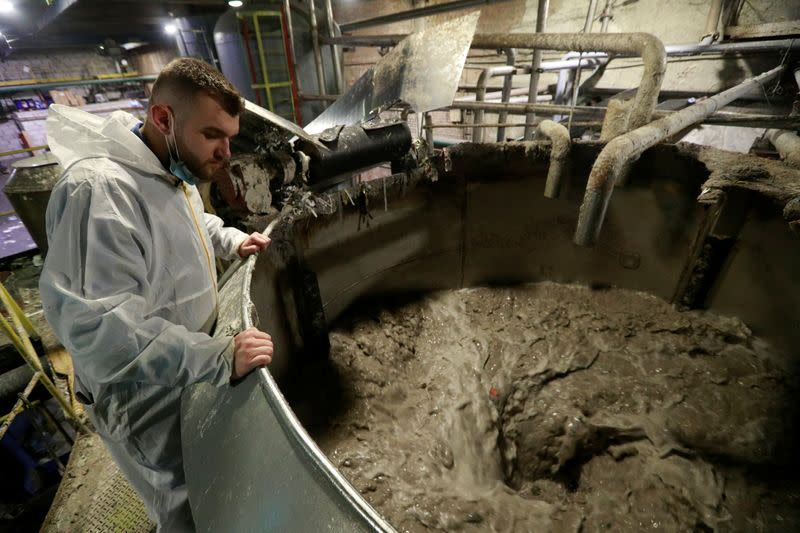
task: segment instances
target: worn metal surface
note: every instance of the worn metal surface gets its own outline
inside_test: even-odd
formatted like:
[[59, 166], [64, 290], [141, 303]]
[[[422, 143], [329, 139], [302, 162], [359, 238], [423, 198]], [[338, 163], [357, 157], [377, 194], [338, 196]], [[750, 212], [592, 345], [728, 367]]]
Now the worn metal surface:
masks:
[[634, 97], [630, 114], [628, 120], [627, 129], [632, 130], [649, 122], [658, 100], [658, 96], [666, 67], [666, 52], [660, 40], [651, 34], [641, 33], [597, 34], [478, 34], [473, 40], [473, 48], [487, 48], [491, 49], [509, 47], [519, 48], [587, 52], [601, 51], [619, 53], [635, 53], [641, 56], [644, 63], [643, 77]]
[[479, 16], [476, 12], [427, 28], [410, 36], [398, 45], [360, 78], [343, 96], [305, 127], [307, 133], [318, 133], [332, 126], [353, 124], [366, 118], [372, 113], [400, 102], [406, 103], [415, 111], [420, 113], [448, 105], [453, 99]]
[[[542, 196], [550, 153], [548, 143], [466, 144], [445, 151], [436, 161], [438, 179], [395, 177], [365, 184], [363, 192], [372, 207], [370, 225], [361, 224], [364, 206], [351, 204], [342, 190], [314, 197], [314, 208], [299, 204], [272, 233], [273, 243], [265, 254], [251, 260], [226, 285], [221, 299], [220, 332], [229, 334], [251, 323], [271, 333], [277, 350], [269, 370], [261, 370], [234, 387], [195, 386], [184, 398], [183, 423], [185, 463], [190, 499], [199, 531], [337, 531], [389, 529], [316, 448], [296, 419], [276, 383], [304, 362], [296, 309], [286, 272], [292, 242], [300, 245], [306, 266], [316, 274], [326, 321], [331, 323], [358, 298], [391, 293], [546, 280], [584, 283], [599, 287], [618, 286], [672, 298], [688, 259], [686, 255], [704, 222], [705, 208], [695, 200], [705, 187], [753, 193], [755, 202], [740, 234], [736, 248], [707, 303], [715, 311], [739, 316], [760, 336], [789, 353], [800, 341], [795, 312], [800, 304], [800, 243], [783, 218], [784, 203], [800, 192], [798, 173], [783, 163], [696, 146], [656, 145], [633, 164], [633, 179], [617, 196], [608, 213], [608, 223], [595, 248], [575, 247], [570, 240], [588, 171], [603, 146], [597, 143], [574, 142], [560, 197], [554, 200]], [[723, 172], [737, 166], [752, 169], [738, 178]]]
[[574, 238], [575, 243], [584, 246], [591, 246], [596, 242], [604, 220], [605, 214], [615, 183], [633, 160], [647, 149], [692, 125], [697, 123], [740, 96], [774, 79], [783, 72], [785, 66], [781, 65], [734, 87], [661, 119], [611, 140], [597, 158], [589, 177]]

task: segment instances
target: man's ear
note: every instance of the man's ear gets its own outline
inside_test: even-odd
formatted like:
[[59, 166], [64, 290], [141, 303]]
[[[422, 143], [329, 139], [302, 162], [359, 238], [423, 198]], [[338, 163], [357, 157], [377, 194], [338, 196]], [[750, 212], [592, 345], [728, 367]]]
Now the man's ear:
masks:
[[166, 136], [170, 133], [170, 123], [174, 116], [170, 106], [166, 104], [154, 104], [150, 106], [148, 113], [149, 118], [152, 123], [160, 132]]

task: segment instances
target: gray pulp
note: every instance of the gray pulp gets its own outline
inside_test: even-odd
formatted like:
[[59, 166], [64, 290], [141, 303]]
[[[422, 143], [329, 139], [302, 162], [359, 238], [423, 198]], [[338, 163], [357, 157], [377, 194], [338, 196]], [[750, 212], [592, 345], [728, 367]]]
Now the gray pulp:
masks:
[[594, 290], [581, 286], [541, 283], [513, 288], [482, 288], [440, 292], [404, 302], [362, 304], [340, 319], [331, 335], [331, 360], [309, 364], [291, 378], [303, 384], [289, 388], [292, 406], [330, 460], [398, 531], [462, 530], [503, 531], [640, 531], [645, 530], [800, 531], [800, 480], [793, 448], [796, 395], [787, 361], [754, 336], [740, 320], [701, 312], [678, 312], [664, 301], [647, 294], [618, 289]]

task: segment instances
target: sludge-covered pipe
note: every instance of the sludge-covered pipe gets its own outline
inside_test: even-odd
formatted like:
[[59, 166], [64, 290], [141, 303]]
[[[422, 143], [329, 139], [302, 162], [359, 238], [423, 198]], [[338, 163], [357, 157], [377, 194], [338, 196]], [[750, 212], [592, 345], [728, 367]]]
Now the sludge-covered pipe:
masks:
[[591, 170], [583, 202], [580, 208], [578, 222], [574, 238], [575, 243], [582, 246], [592, 246], [597, 240], [616, 179], [623, 170], [644, 151], [671, 136], [701, 121], [719, 109], [743, 95], [780, 75], [785, 67], [781, 65], [718, 94], [677, 112], [615, 138], [608, 143], [598, 156]]
[[627, 122], [627, 132], [648, 123], [656, 106], [666, 67], [666, 53], [663, 43], [653, 35], [645, 33], [594, 34], [543, 33], [538, 34], [477, 34], [473, 39], [472, 47], [487, 49], [517, 48], [588, 52], [600, 51], [640, 55], [644, 63], [644, 70], [641, 82], [634, 98]]
[[545, 188], [544, 196], [550, 198], [556, 198], [560, 191], [561, 182], [562, 178], [569, 154], [571, 143], [568, 129], [564, 126], [551, 120], [542, 120], [539, 125], [539, 131], [545, 136], [551, 140], [551, 150], [549, 168]]
[[797, 167], [800, 167], [800, 136], [793, 132], [779, 129], [771, 129], [766, 131], [766, 136], [779, 153], [782, 160]]

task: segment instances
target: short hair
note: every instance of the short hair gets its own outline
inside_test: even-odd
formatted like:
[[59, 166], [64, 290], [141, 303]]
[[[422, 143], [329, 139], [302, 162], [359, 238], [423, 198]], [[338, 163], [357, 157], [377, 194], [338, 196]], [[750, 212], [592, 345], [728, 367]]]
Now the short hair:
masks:
[[180, 101], [190, 101], [200, 92], [213, 98], [228, 113], [233, 116], [237, 116], [244, 111], [244, 101], [233, 85], [223, 74], [207, 63], [197, 59], [185, 57], [173, 60], [162, 69], [154, 83], [149, 101], [151, 105], [158, 102], [162, 96], [170, 93], [178, 97]]

